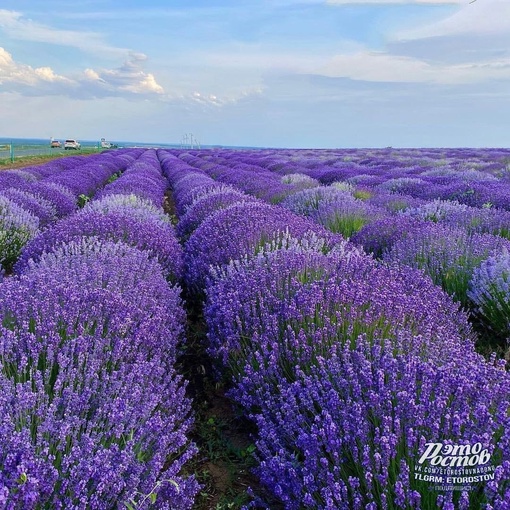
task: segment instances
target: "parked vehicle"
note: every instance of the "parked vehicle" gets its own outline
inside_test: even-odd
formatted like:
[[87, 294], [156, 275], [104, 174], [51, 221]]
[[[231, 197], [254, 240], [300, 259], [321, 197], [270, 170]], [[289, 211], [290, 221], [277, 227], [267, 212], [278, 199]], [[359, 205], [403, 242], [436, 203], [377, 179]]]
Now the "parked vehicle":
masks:
[[105, 139], [106, 138], [101, 138], [100, 144], [100, 148], [103, 149], [109, 149], [118, 148], [118, 145], [110, 142]]
[[64, 149], [67, 150], [79, 150], [81, 149], [81, 145], [77, 140], [71, 139], [69, 139], [65, 141], [64, 145]]
[[62, 145], [60, 141], [56, 140], [52, 140], [50, 144], [50, 147], [53, 148], [61, 148]]

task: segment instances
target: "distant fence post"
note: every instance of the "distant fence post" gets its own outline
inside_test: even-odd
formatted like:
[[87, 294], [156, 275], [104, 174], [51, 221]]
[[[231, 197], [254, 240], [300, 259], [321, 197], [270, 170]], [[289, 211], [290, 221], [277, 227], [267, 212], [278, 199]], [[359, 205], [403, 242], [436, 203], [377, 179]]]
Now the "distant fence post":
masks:
[[11, 140], [10, 149], [10, 158], [11, 162], [14, 162], [14, 147], [12, 142]]

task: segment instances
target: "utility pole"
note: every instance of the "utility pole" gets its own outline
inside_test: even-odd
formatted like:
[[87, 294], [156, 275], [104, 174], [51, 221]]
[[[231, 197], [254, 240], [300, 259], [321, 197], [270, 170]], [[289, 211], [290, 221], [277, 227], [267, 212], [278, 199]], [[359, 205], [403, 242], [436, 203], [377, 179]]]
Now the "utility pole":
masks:
[[186, 133], [182, 136], [181, 141], [181, 148], [187, 148], [191, 149], [195, 148], [200, 149], [200, 143], [196, 137], [194, 137], [193, 133]]

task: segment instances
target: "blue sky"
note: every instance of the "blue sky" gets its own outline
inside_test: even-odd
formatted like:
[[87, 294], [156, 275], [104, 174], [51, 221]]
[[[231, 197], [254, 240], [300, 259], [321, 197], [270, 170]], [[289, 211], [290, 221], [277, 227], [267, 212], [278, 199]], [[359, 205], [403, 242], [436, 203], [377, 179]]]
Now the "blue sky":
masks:
[[83, 140], [98, 140], [180, 143], [184, 133], [192, 133], [203, 144], [285, 147], [481, 147], [510, 146], [510, 0], [356, 0], [295, 0], [123, 1], [3, 0], [0, 10], [0, 137], [76, 138]]

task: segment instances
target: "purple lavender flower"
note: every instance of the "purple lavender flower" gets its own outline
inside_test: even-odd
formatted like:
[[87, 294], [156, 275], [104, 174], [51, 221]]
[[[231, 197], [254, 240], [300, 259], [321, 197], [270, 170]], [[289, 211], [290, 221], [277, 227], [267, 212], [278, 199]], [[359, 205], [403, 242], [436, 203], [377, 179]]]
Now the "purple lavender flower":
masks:
[[77, 207], [76, 198], [70, 190], [62, 186], [43, 181], [32, 183], [27, 183], [17, 188], [19, 190], [28, 192], [41, 197], [51, 203], [51, 205], [55, 208], [58, 219], [69, 215], [76, 211]]
[[271, 357], [275, 372], [291, 370], [294, 365], [306, 365], [338, 343], [352, 344], [361, 332], [369, 338], [385, 338], [399, 352], [410, 352], [436, 362], [464, 357], [473, 352], [473, 335], [466, 315], [452, 299], [419, 271], [382, 266], [344, 244], [344, 248], [325, 255], [314, 247], [308, 250], [302, 247], [265, 252], [247, 260], [234, 263], [218, 272], [207, 289], [207, 299], [204, 312], [209, 331], [210, 353], [230, 369], [234, 376], [260, 363], [259, 355]]
[[242, 163], [234, 162], [229, 165], [219, 165], [214, 168], [214, 171], [209, 171], [210, 175], [218, 181], [232, 185], [237, 188], [248, 194], [256, 197], [266, 202], [275, 204], [281, 202], [288, 195], [294, 193], [299, 186], [282, 182], [278, 176], [260, 167], [253, 165], [249, 165]]
[[[314, 366], [303, 370], [299, 367], [293, 369], [292, 378], [270, 379], [253, 370], [244, 378], [235, 393], [244, 405], [256, 402], [258, 411], [252, 415], [258, 427], [257, 455], [261, 461], [257, 471], [261, 480], [282, 503], [286, 509], [298, 509], [304, 506], [318, 508], [383, 508], [391, 504], [409, 508], [441, 508], [440, 501], [451, 502], [452, 493], [443, 495], [430, 489], [430, 484], [422, 482], [415, 475], [424, 442], [471, 444], [479, 442], [490, 451], [493, 458], [503, 460], [501, 472], [509, 473], [507, 441], [499, 439], [501, 430], [508, 430], [508, 374], [479, 358], [460, 363], [456, 361], [439, 366], [428, 363], [414, 356], [395, 356], [388, 346], [359, 337], [355, 345], [334, 346], [325, 358], [319, 358]], [[489, 503], [503, 510], [509, 481], [501, 479], [495, 490], [484, 484], [478, 484], [480, 489], [466, 494], [472, 509]]]
[[354, 200], [351, 194], [347, 191], [340, 190], [335, 187], [315, 187], [317, 188], [306, 189], [300, 192], [294, 194], [286, 198], [281, 205], [287, 209], [299, 215], [308, 216], [313, 216], [316, 212], [320, 205], [324, 205], [337, 202], [343, 199], [348, 200]]
[[167, 150], [159, 149], [157, 151], [157, 156], [160, 162], [163, 175], [167, 178], [170, 183], [172, 184], [189, 173], [194, 171], [194, 168], [189, 165]]
[[130, 214], [135, 218], [143, 220], [155, 220], [170, 224], [171, 222], [170, 217], [163, 212], [162, 208], [155, 206], [153, 201], [139, 196], [135, 194], [112, 194], [104, 194], [101, 198], [96, 198], [84, 207], [84, 211], [90, 212], [95, 211], [106, 215], [115, 211], [126, 214]]
[[[360, 171], [360, 173], [354, 175], [349, 178], [345, 181], [356, 186], [365, 186], [374, 187], [379, 186], [386, 181], [385, 177], [380, 175], [367, 174]], [[391, 190], [391, 186], [386, 187], [381, 188]]]
[[318, 187], [320, 183], [315, 179], [305, 174], [299, 173], [292, 173], [284, 175], [281, 179], [282, 184], [290, 184], [294, 186], [296, 190], [300, 190], [308, 188], [313, 188]]
[[367, 204], [363, 201], [347, 195], [329, 203], [320, 203], [315, 213], [311, 215], [311, 218], [328, 229], [333, 232], [342, 234], [345, 238], [349, 238], [355, 233], [368, 223], [373, 222], [388, 215], [383, 210]]
[[39, 225], [39, 220], [23, 208], [4, 197], [0, 197], [0, 263], [6, 271], [11, 271], [12, 265], [16, 262], [25, 244], [38, 233]]
[[422, 199], [408, 195], [381, 192], [378, 189], [366, 202], [374, 206], [383, 208], [387, 210], [391, 213], [398, 213], [399, 211], [403, 211], [409, 208], [416, 208], [426, 203], [426, 201]]
[[0, 343], [0, 385], [3, 402], [0, 411], [0, 437], [11, 435], [0, 451], [0, 487], [8, 508], [70, 508], [74, 506], [102, 509], [140, 499], [140, 495], [155, 492], [157, 505], [164, 508], [171, 504], [190, 509], [199, 486], [193, 478], [182, 475], [182, 468], [195, 451], [186, 436], [191, 427], [190, 408], [183, 382], [174, 369], [176, 348], [184, 328], [184, 315], [178, 289], [169, 287], [158, 263], [150, 259], [146, 253], [122, 244], [106, 243], [88, 239], [78, 243], [70, 243], [42, 256], [38, 264], [32, 264], [24, 275], [12, 278], [2, 284]]
[[424, 270], [436, 284], [441, 285], [447, 292], [464, 305], [468, 305], [467, 293], [469, 281], [475, 268], [485, 259], [504, 248], [510, 248], [509, 240], [489, 234], [469, 234], [463, 230], [447, 228], [439, 224], [427, 223], [416, 236], [408, 236], [395, 242], [390, 251], [383, 255], [384, 260]]
[[408, 236], [413, 237], [418, 236], [426, 223], [425, 221], [402, 215], [396, 215], [394, 216], [384, 217], [373, 222], [369, 223], [364, 226], [349, 239], [354, 244], [362, 247], [367, 252], [372, 254], [378, 258], [383, 257], [386, 252], [390, 251], [394, 244], [400, 240], [405, 240]]
[[33, 194], [27, 191], [23, 191], [18, 189], [11, 188], [0, 192], [2, 196], [8, 199], [13, 203], [15, 203], [34, 216], [39, 219], [39, 225], [41, 228], [57, 220], [57, 212], [52, 203], [42, 197], [43, 196]]
[[437, 222], [451, 227], [463, 229], [469, 233], [488, 233], [501, 236], [506, 238], [510, 238], [510, 211], [489, 207], [482, 208], [469, 206], [455, 201], [448, 201], [437, 199], [421, 205], [415, 208], [410, 208], [402, 212], [403, 215], [419, 218], [424, 220]]
[[421, 219], [426, 221], [441, 222], [445, 221], [449, 217], [455, 214], [462, 213], [469, 209], [467, 205], [454, 201], [448, 201], [437, 199], [435, 199], [416, 208], [410, 208], [402, 212], [403, 215], [409, 216]]
[[[49, 328], [62, 333], [66, 338], [99, 330], [102, 334], [125, 335], [128, 330], [138, 334], [147, 332], [146, 347], [152, 346], [157, 349], [166, 334], [170, 338], [179, 338], [182, 333], [183, 312], [180, 308], [179, 289], [172, 290], [164, 278], [161, 266], [145, 252], [120, 242], [108, 242], [95, 238], [84, 238], [55, 246], [51, 252], [43, 253], [37, 262], [30, 261], [24, 273], [17, 279], [5, 281], [3, 288], [3, 305], [22, 320], [17, 327], [23, 329], [25, 321], [32, 317], [31, 332], [42, 335]], [[19, 292], [31, 294], [31, 300], [20, 300]], [[158, 311], [158, 317], [151, 318], [147, 310]], [[142, 319], [148, 323], [144, 327], [138, 322]], [[76, 317], [81, 317], [81, 322], [76, 322]], [[126, 315], [126, 306], [131, 310]], [[168, 316], [164, 321], [161, 316]]]
[[171, 183], [173, 188], [174, 198], [178, 215], [183, 215], [199, 194], [220, 186], [220, 183], [215, 183], [213, 179], [203, 174], [195, 172], [191, 172], [186, 174], [178, 180]]
[[28, 182], [33, 182], [37, 180], [35, 176], [20, 170], [5, 170], [0, 173], [0, 190], [18, 187], [18, 186], [22, 186]]
[[483, 261], [480, 266], [474, 269], [471, 280], [469, 284], [468, 297], [472, 302], [478, 315], [482, 317], [487, 324], [489, 328], [506, 339], [510, 337], [510, 254], [506, 248], [500, 253], [490, 257]]
[[43, 253], [51, 251], [61, 244], [87, 237], [97, 237], [104, 240], [121, 241], [147, 251], [151, 257], [159, 261], [171, 281], [178, 281], [182, 273], [182, 250], [178, 242], [172, 225], [156, 216], [148, 210], [117, 206], [113, 211], [95, 210], [86, 208], [73, 215], [58, 222], [50, 229], [43, 232], [27, 245], [15, 268], [16, 273], [24, 272], [28, 264], [29, 260], [38, 261]]
[[123, 194], [128, 195], [133, 194], [150, 201], [157, 207], [162, 207], [163, 203], [164, 194], [168, 186], [168, 182], [162, 175], [159, 161], [155, 150], [147, 150], [135, 161], [130, 164], [120, 177], [105, 186], [95, 197], [100, 198], [114, 194], [116, 195]]
[[507, 210], [510, 210], [510, 191], [507, 184], [500, 181], [494, 182], [473, 182], [455, 181], [446, 187], [439, 198], [451, 200], [456, 200], [464, 204], [475, 207], [485, 207], [489, 206]]
[[394, 178], [390, 179], [379, 185], [380, 189], [389, 191], [393, 193], [400, 193], [405, 194], [416, 195], [421, 189], [423, 187], [427, 185], [425, 181], [417, 177], [409, 177], [402, 177]]
[[182, 215], [177, 226], [177, 233], [181, 239], [186, 240], [200, 225], [205, 219], [216, 211], [227, 207], [236, 203], [249, 202], [254, 202], [256, 199], [237, 190], [229, 186], [223, 185], [213, 188], [207, 188], [207, 190], [197, 194], [194, 200], [187, 209], [185, 214]]
[[333, 232], [339, 233], [348, 238], [370, 221], [375, 221], [377, 217], [384, 216], [383, 211], [367, 205], [363, 201], [352, 196], [356, 191], [352, 185], [343, 182], [334, 184], [328, 187], [309, 187], [286, 198], [281, 205], [297, 214], [309, 217]]
[[216, 212], [209, 216], [194, 232], [185, 244], [185, 278], [189, 288], [200, 293], [205, 286], [206, 281], [210, 274], [210, 266], [229, 264], [229, 261], [252, 256], [267, 243], [282, 236], [286, 232], [295, 237], [303, 236], [308, 232], [314, 232], [333, 243], [339, 238], [330, 234], [319, 226], [280, 207], [256, 202], [246, 202], [232, 205]]
[[108, 164], [105, 161], [96, 163], [90, 163], [69, 168], [59, 173], [53, 174], [44, 181], [64, 186], [70, 190], [77, 197], [81, 195], [93, 196], [96, 191], [108, 181], [108, 180], [119, 168], [112, 164]]

